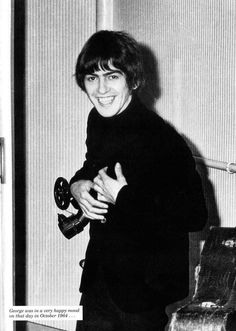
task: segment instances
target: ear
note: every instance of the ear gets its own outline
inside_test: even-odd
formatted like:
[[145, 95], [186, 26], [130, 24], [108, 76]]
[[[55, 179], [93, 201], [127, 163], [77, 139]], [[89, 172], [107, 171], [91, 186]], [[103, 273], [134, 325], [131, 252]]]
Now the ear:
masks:
[[132, 90], [137, 90], [135, 89], [139, 88], [140, 84], [140, 80], [138, 78], [138, 81], [137, 79], [135, 83], [134, 81], [134, 84], [132, 88]]

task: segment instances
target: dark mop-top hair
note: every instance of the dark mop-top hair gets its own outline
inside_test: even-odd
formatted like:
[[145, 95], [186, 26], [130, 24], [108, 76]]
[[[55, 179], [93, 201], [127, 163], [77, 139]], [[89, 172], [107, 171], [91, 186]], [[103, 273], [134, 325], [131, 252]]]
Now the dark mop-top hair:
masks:
[[136, 40], [127, 33], [122, 31], [114, 31], [102, 30], [95, 33], [87, 40], [78, 57], [76, 66], [75, 75], [77, 83], [84, 92], [85, 90], [84, 81], [85, 75], [93, 73], [101, 69], [104, 70], [111, 70], [110, 65], [111, 65], [120, 70], [125, 74], [128, 86], [130, 89], [141, 88], [144, 84], [143, 66], [139, 46]]

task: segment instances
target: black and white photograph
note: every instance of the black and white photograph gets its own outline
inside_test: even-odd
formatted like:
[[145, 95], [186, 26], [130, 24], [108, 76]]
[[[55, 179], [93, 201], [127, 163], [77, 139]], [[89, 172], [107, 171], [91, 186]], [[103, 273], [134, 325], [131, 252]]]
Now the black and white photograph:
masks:
[[0, 236], [1, 252], [0, 329], [5, 331], [236, 331], [236, 2], [232, 0], [0, 0]]

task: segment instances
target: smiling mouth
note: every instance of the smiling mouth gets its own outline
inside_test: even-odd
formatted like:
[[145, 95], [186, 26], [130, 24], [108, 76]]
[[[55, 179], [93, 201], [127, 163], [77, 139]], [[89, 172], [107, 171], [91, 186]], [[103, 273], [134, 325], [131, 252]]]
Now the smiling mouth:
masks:
[[110, 105], [112, 104], [115, 98], [115, 96], [111, 96], [113, 97], [99, 97], [97, 98], [98, 102], [101, 106], [105, 106]]

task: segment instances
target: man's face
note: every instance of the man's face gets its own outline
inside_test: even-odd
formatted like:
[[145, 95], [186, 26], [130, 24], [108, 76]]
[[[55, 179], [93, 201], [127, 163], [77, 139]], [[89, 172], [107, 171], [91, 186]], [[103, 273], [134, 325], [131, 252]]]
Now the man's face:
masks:
[[84, 80], [85, 90], [90, 100], [101, 116], [106, 117], [111, 117], [119, 114], [126, 109], [131, 100], [132, 96], [130, 89], [128, 87], [125, 74], [111, 64], [109, 66], [110, 70], [104, 70], [100, 69], [92, 74], [87, 74]]

